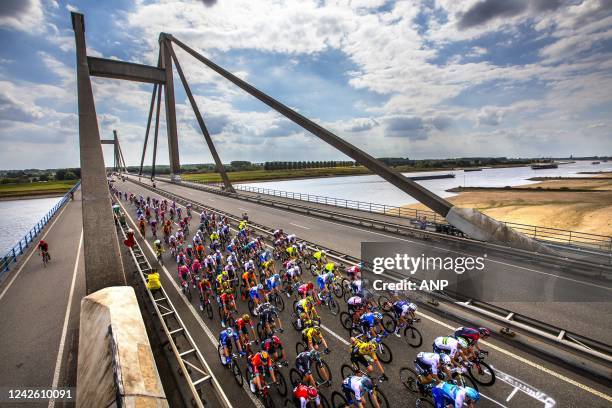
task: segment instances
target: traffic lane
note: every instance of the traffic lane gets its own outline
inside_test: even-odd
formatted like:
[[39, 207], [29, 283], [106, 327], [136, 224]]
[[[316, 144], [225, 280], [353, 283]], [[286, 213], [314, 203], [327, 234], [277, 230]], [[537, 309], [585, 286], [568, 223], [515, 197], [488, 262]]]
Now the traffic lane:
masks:
[[[208, 318], [197, 312], [198, 306], [194, 295], [194, 301], [190, 303], [180, 290], [176, 262], [171, 259], [169, 252], [165, 253], [163, 265], [159, 265], [152, 249], [153, 237], [147, 228], [144, 241], [134, 222], [135, 218], [135, 208], [126, 201], [120, 201], [121, 206], [127, 211], [128, 222], [134, 230], [138, 241], [144, 254], [152, 267], [159, 270], [161, 283], [169, 298], [201, 353], [220, 384], [227, 385], [232, 384], [228, 387], [230, 392], [225, 392], [234, 406], [244, 406], [246, 401], [250, 400], [243, 389], [237, 386], [231, 372], [218, 364], [219, 360], [217, 348], [214, 342], [218, 336], [219, 331], [212, 327]], [[138, 286], [134, 290], [143, 290], [143, 286]], [[205, 395], [206, 400], [211, 399], [211, 395]], [[217, 316], [215, 309], [215, 319], [219, 320]], [[210, 335], [212, 330], [213, 339]]]
[[[43, 237], [49, 243], [51, 260], [45, 269], [40, 258], [36, 253], [22, 264], [23, 269], [0, 301], [0, 327], [4, 328], [0, 341], [0, 384], [5, 387], [43, 387], [50, 388], [52, 384], [59, 346], [82, 229], [81, 214], [81, 203], [78, 199], [67, 204], [38, 239]], [[83, 280], [83, 263], [78, 268], [78, 279]], [[34, 404], [42, 407], [48, 403]]]
[[[589, 302], [542, 302], [520, 301], [531, 297], [535, 297], [534, 293], [546, 293], [552, 300], [557, 295], [561, 296], [575, 291], [574, 286], [577, 282], [551, 276], [557, 274], [557, 270], [545, 271], [529, 262], [516, 262], [493, 256], [488, 256], [485, 262], [487, 266], [485, 270], [487, 278], [479, 281], [492, 291], [504, 291], [501, 303], [513, 311], [577, 333], [588, 333], [589, 337], [606, 342], [612, 337], [612, 327], [598, 324], [594, 316], [600, 313], [612, 314], [612, 302], [605, 302], [595, 305]], [[248, 209], [250, 219], [254, 222], [296, 233], [299, 237], [356, 257], [361, 257], [361, 242], [397, 242], [405, 244], [405, 252], [413, 256], [454, 256], [467, 253], [458, 247], [446, 248], [437, 243], [423, 242], [309, 217], [270, 207], [241, 201], [169, 183], [163, 183], [164, 187], [169, 191], [209, 206], [214, 207], [238, 216]], [[599, 285], [585, 278], [586, 285], [580, 284], [580, 291], [598, 291], [600, 299], [603, 293], [611, 293], [606, 285]], [[130, 183], [140, 194], [147, 195], [151, 191]], [[467, 252], [468, 255], [481, 256], [484, 254]], [[591, 299], [588, 293], [584, 293], [584, 300]], [[296, 224], [309, 229], [298, 228]], [[494, 295], [489, 295], [490, 299], [495, 299]], [[582, 277], [576, 280], [584, 281]], [[572, 316], [572, 321], [566, 318]]]
[[[547, 378], [553, 374], [548, 373], [539, 377], [546, 377], [541, 385], [527, 375], [533, 375], [533, 366], [526, 370], [523, 377], [506, 373], [515, 373], [515, 366], [505, 363], [505, 355], [501, 355], [499, 360], [492, 356], [489, 363], [500, 369], [500, 378], [504, 378], [505, 382], [500, 380], [497, 385], [489, 389], [482, 389], [483, 393], [490, 399], [491, 406], [500, 406], [506, 399], [515, 400], [509, 406], [542, 406], [544, 398], [551, 395], [556, 395], [556, 391], [549, 391], [551, 380]], [[401, 403], [412, 395], [402, 396], [398, 393], [402, 391], [398, 376], [400, 366], [404, 365], [411, 366], [416, 354], [420, 350], [429, 350], [429, 346], [436, 336], [450, 333], [454, 327], [459, 327], [459, 322], [453, 322], [452, 326], [447, 323], [428, 325], [429, 320], [424, 320], [423, 325], [418, 327], [423, 331], [424, 343], [419, 350], [408, 348], [403, 341], [392, 337], [385, 340], [395, 352], [402, 350], [395, 357], [393, 362], [385, 367], [391, 379], [390, 384], [395, 384], [400, 387], [391, 389], [391, 396], [386, 392], [390, 399], [399, 398], [396, 402]], [[326, 338], [330, 344], [338, 345], [338, 349], [334, 346], [334, 350], [346, 350], [348, 335], [341, 326], [337, 317], [332, 316], [328, 313], [323, 313], [324, 320], [323, 325], [336, 335], [327, 332]], [[300, 334], [291, 330], [291, 333], [287, 333], [282, 336], [286, 343], [286, 348], [291, 358], [295, 356], [295, 347], [290, 347], [300, 340]], [[347, 353], [333, 353], [324, 357], [331, 366], [337, 368], [349, 361]], [[581, 397], [581, 401], [587, 401], [592, 400], [592, 406], [598, 406], [598, 398], [590, 394]], [[566, 383], [553, 376], [557, 382], [555, 390], [566, 389]], [[290, 311], [286, 310], [281, 315], [287, 328]], [[192, 220], [191, 228], [197, 228], [197, 223]], [[333, 376], [338, 379], [340, 374], [337, 369]], [[568, 401], [575, 391], [563, 399]], [[515, 392], [514, 388], [521, 388], [521, 392]], [[241, 304], [241, 312], [247, 310]], [[529, 378], [528, 382], [520, 378]], [[399, 354], [405, 358], [398, 359]], [[386, 384], [382, 389], [387, 391]], [[219, 325], [218, 330], [222, 330]]]

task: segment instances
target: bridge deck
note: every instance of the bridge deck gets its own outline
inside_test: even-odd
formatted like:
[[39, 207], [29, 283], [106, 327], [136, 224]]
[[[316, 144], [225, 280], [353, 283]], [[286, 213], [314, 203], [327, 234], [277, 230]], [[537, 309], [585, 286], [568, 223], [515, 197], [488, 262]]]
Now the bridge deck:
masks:
[[[582, 406], [605, 407], [612, 402], [609, 389], [565, 368], [536, 357], [503, 342], [492, 340], [483, 347], [491, 351], [489, 362], [497, 369], [499, 381], [492, 387], [480, 387], [486, 397], [479, 407], [544, 407], [543, 399], [548, 396], [556, 400], [558, 406]], [[175, 190], [204, 204], [240, 215], [242, 205], [248, 210], [251, 218], [263, 224], [283, 226], [286, 231], [295, 231], [298, 235], [331, 246], [356, 250], [353, 244], [345, 241], [352, 237], [339, 238], [334, 228], [324, 225], [324, 231], [315, 230], [314, 223], [319, 221], [312, 219], [306, 221], [295, 219], [293, 215], [283, 215], [276, 210], [272, 213], [265, 213], [269, 209], [242, 203], [183, 187], [176, 186]], [[422, 322], [418, 326], [423, 335], [423, 345], [417, 349], [408, 348], [403, 341], [392, 336], [384, 340], [390, 345], [393, 352], [393, 362], [385, 366], [391, 381], [382, 386], [392, 406], [410, 406], [414, 398], [400, 384], [398, 375], [400, 367], [411, 366], [417, 352], [431, 349], [430, 344], [436, 336], [448, 334], [459, 322], [424, 313]], [[198, 335], [202, 350], [215, 372], [223, 383], [228, 396], [236, 395], [245, 396], [230, 379], [225, 381], [224, 371], [216, 361], [215, 348], [201, 332], [210, 332], [215, 338], [221, 329], [217, 313], [212, 321], [197, 311], [197, 301], [195, 297], [185, 312], [193, 314], [186, 321], [189, 330]], [[324, 311], [322, 316], [325, 336], [333, 352], [324, 357], [332, 369], [334, 380], [331, 390], [339, 389], [340, 366], [348, 361], [347, 332], [341, 326], [338, 318]], [[290, 363], [295, 359], [295, 343], [302, 337], [289, 326], [290, 311], [287, 306], [281, 316], [286, 331], [281, 335]], [[173, 286], [178, 296], [178, 281], [175, 262], [166, 254], [162, 279], [164, 287]], [[147, 196], [156, 196], [152, 192], [132, 183], [116, 183], [117, 189]], [[131, 219], [135, 219], [134, 208], [123, 200], [122, 205], [126, 208]], [[290, 225], [294, 220], [296, 224], [303, 222], [309, 229], [303, 229]], [[244, 302], [238, 302], [240, 311], [247, 311]], [[189, 227], [192, 231], [198, 226], [195, 218]], [[151, 246], [152, 238], [147, 229], [147, 240]], [[152, 251], [147, 251], [150, 259], [154, 259]], [[316, 235], [306, 236], [312, 230]], [[285, 298], [285, 304], [289, 305], [289, 299]], [[244, 361], [239, 363], [244, 370]], [[524, 391], [513, 391], [518, 387]], [[329, 398], [330, 392], [324, 392]], [[289, 370], [284, 370], [286, 377]]]
[[[73, 202], [69, 202], [45, 229], [41, 236], [49, 243], [51, 259], [46, 269], [33, 247], [13, 269], [0, 287], [0, 325], [2, 332], [0, 339], [0, 386], [22, 389], [29, 387], [51, 388], [54, 384], [58, 387], [76, 387], [76, 355], [78, 344], [78, 324], [81, 298], [85, 295], [84, 264], [82, 254], [81, 236], [82, 230], [80, 191]], [[47, 402], [31, 404], [33, 406], [47, 406]], [[63, 352], [59, 355], [60, 343]], [[64, 406], [60, 401], [55, 406]]]
[[[503, 290], [505, 299], [498, 299], [494, 304], [568, 330], [578, 333], [583, 333], [594, 339], [607, 343], [612, 336], [612, 328], [601, 324], [592, 316], [612, 315], [612, 301], [589, 302], [585, 299], [609, 299], [612, 294], [612, 286], [609, 281], [598, 280], [574, 274], [572, 270], [563, 266], [531, 261], [503, 252], [495, 253], [487, 250], [486, 283], [492, 292]], [[219, 208], [238, 216], [247, 210], [251, 220], [267, 226], [283, 228], [287, 232], [296, 233], [299, 237], [352, 256], [361, 257], [361, 242], [384, 241], [404, 244], [407, 252], [416, 257], [422, 254], [426, 256], [483, 256], [483, 249], [465, 244], [459, 245], [441, 241], [424, 241], [416, 239], [409, 239], [294, 213], [280, 209], [239, 200], [174, 184], [162, 182], [157, 185], [168, 191], [213, 207]], [[520, 300], [541, 298], [542, 293], [567, 300], [563, 302], [546, 301], [528, 302]], [[141, 182], [150, 183], [144, 177]]]

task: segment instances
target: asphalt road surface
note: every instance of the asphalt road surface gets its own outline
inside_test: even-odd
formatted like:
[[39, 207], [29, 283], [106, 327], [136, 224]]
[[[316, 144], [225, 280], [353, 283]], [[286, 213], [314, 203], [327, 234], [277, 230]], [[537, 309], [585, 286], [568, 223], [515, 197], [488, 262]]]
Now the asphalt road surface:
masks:
[[[492, 387], [481, 387], [483, 397], [479, 407], [608, 407], [612, 404], [611, 389], [567, 369], [511, 346], [494, 337], [483, 343], [483, 348], [491, 351], [487, 361], [494, 367], [498, 379]], [[359, 256], [358, 240], [375, 240], [375, 234], [260, 206], [245, 204], [226, 198], [183, 187], [163, 184], [163, 187], [207, 205], [238, 215], [245, 211], [249, 212], [250, 219], [261, 224], [283, 227], [286, 232], [295, 232], [300, 237]], [[221, 330], [220, 322], [217, 315], [211, 320], [198, 310], [196, 296], [191, 303], [179, 292], [176, 264], [167, 252], [164, 259], [162, 283], [175, 305], [179, 305], [179, 311], [188, 329], [192, 333], [202, 352], [233, 402], [237, 397], [243, 406], [253, 399], [251, 394], [235, 384], [231, 375], [221, 365], [217, 356], [215, 340]], [[430, 351], [433, 339], [438, 336], [450, 334], [459, 323], [421, 312], [422, 321], [417, 325], [423, 336], [423, 345], [417, 349], [410, 348], [402, 339], [391, 336], [384, 340], [393, 350], [393, 361], [384, 367], [391, 381], [384, 383], [381, 387], [393, 407], [409, 407], [414, 405], [415, 396], [403, 388], [399, 380], [399, 368], [411, 365], [418, 351]], [[332, 368], [333, 383], [330, 389], [322, 392], [329, 397], [331, 391], [339, 389], [341, 364], [349, 362], [348, 333], [340, 324], [338, 317], [319, 307], [324, 328], [324, 335], [330, 346], [332, 353], [323, 357]], [[290, 309], [286, 307], [281, 316], [286, 331], [280, 336], [284, 343], [289, 361], [292, 365], [295, 357], [295, 344], [301, 337], [289, 324]], [[120, 190], [127, 191], [145, 196], [155, 196], [153, 192], [131, 183], [119, 183], [115, 186]], [[142, 245], [152, 264], [155, 258], [151, 247], [152, 238], [147, 230], [148, 245]], [[130, 222], [135, 218], [135, 208], [123, 200]], [[244, 302], [238, 302], [241, 313], [247, 310]], [[194, 232], [197, 225], [194, 219], [189, 229]], [[282, 371], [288, 379], [288, 368]], [[245, 373], [245, 364], [243, 360], [240, 364]], [[377, 239], [392, 240], [392, 236]], [[595, 320], [591, 314], [588, 320]]]
[[[37, 238], [48, 242], [51, 261], [44, 268], [41, 258], [32, 246], [11, 271], [0, 287], [0, 389], [5, 396], [8, 389], [19, 389], [30, 388], [49, 389], [53, 387], [76, 387], [76, 371], [78, 339], [78, 325], [81, 299], [85, 294], [84, 262], [82, 254], [82, 229], [80, 192], [76, 192], [74, 201], [67, 203]], [[64, 406], [64, 402], [51, 403], [46, 400], [35, 402], [0, 402], [0, 406], [59, 406]], [[65, 406], [75, 406], [72, 402]]]

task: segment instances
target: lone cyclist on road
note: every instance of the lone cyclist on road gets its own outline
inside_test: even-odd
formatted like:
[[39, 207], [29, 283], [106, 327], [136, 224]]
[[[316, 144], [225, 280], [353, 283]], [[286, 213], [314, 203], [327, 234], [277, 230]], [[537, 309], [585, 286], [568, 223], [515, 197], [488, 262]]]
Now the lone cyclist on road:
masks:
[[43, 256], [46, 254], [48, 260], [52, 259], [51, 258], [49, 252], [49, 248], [48, 243], [41, 239], [39, 242], [37, 247], [40, 255]]

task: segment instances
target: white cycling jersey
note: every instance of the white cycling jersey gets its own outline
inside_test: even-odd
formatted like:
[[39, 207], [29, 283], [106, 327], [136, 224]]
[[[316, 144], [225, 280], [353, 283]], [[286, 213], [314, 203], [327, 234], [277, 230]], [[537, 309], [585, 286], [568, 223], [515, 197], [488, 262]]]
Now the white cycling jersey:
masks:
[[347, 303], [348, 305], [357, 306], [361, 305], [363, 303], [363, 299], [361, 297], [357, 296], [351, 296], [347, 301]]
[[456, 355], [459, 347], [459, 343], [456, 339], [449, 337], [438, 337], [433, 341], [436, 347], [442, 350], [448, 351], [449, 356], [452, 358]]
[[440, 360], [440, 355], [436, 353], [422, 352], [417, 353], [417, 359], [421, 365], [425, 366], [426, 365], [430, 367], [432, 374], [437, 375], [438, 373], [438, 367]]
[[360, 400], [362, 397], [362, 395], [365, 390], [362, 388], [361, 383], [361, 377], [356, 376], [352, 376], [345, 379], [344, 382], [349, 388], [354, 392], [356, 400]]

